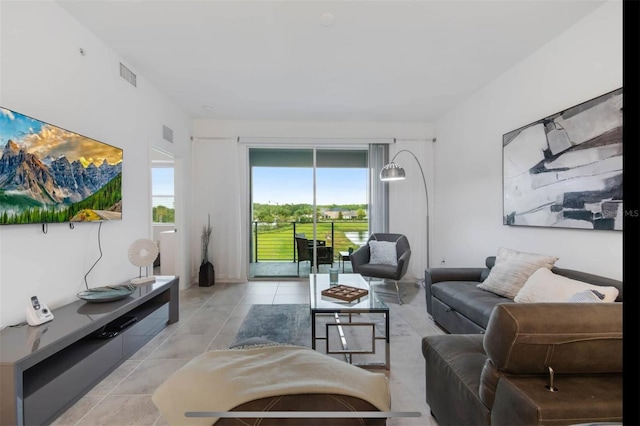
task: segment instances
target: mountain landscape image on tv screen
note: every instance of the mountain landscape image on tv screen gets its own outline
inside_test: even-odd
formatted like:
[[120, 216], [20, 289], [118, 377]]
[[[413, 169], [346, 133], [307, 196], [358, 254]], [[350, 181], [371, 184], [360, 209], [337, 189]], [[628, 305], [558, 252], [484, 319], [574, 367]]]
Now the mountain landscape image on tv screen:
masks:
[[13, 111], [0, 107], [0, 225], [39, 223], [85, 222], [122, 219], [122, 166], [123, 150]]

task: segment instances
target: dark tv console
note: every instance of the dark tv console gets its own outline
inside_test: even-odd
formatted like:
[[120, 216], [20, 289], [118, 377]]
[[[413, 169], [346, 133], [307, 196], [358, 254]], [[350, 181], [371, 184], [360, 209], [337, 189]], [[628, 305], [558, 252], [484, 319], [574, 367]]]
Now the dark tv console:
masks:
[[94, 386], [146, 343], [168, 324], [177, 322], [179, 318], [179, 278], [172, 276], [158, 276], [155, 283], [140, 285], [133, 294], [121, 300], [105, 303], [90, 303], [80, 300], [53, 310], [54, 320], [33, 328], [27, 325], [1, 330], [0, 335], [0, 425], [48, 425], [84, 395]]

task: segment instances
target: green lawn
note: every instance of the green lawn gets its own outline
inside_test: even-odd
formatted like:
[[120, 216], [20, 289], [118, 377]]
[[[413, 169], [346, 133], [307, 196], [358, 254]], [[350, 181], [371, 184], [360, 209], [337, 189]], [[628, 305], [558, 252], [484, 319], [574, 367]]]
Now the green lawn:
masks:
[[[275, 226], [267, 225], [258, 226], [257, 236], [254, 240], [254, 244], [256, 240], [258, 245], [257, 261], [293, 261], [295, 253], [294, 223], [287, 223]], [[361, 240], [368, 238], [368, 221], [333, 221], [333, 239], [332, 235], [332, 222], [317, 222], [317, 239], [325, 241], [327, 246], [333, 246], [336, 259], [339, 251], [347, 251], [349, 247], [356, 249], [360, 246], [354, 243], [344, 234], [349, 232], [358, 233]], [[312, 239], [313, 233], [313, 223], [295, 223], [295, 234], [304, 233], [308, 239]], [[256, 262], [254, 245], [251, 259]], [[255, 236], [255, 226], [252, 230]]]

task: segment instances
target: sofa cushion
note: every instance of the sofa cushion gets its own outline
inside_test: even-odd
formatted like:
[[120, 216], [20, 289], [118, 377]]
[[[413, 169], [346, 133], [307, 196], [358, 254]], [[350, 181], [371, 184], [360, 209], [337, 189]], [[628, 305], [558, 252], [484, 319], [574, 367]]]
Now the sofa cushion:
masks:
[[533, 273], [515, 296], [514, 301], [520, 303], [529, 303], [566, 302], [577, 293], [587, 290], [595, 290], [604, 295], [603, 302], [614, 302], [618, 295], [618, 291], [615, 287], [594, 285], [555, 274], [547, 268], [540, 268]]
[[507, 303], [497, 305], [492, 314], [484, 338], [484, 347], [493, 364], [500, 371], [513, 374], [548, 374], [548, 367], [552, 367], [556, 374], [577, 374], [622, 373], [622, 303], [597, 303], [587, 304], [565, 303], [541, 303], [529, 304]]
[[554, 256], [548, 256], [532, 253], [527, 253], [505, 248], [500, 248], [497, 254], [495, 264], [492, 268], [487, 278], [481, 283], [477, 285], [480, 289], [492, 292], [501, 296], [513, 299], [531, 275], [538, 269], [542, 267], [549, 269], [553, 267], [558, 258]]
[[512, 302], [511, 300], [478, 288], [476, 281], [446, 281], [433, 284], [431, 288], [432, 297], [434, 297], [477, 324], [486, 329], [491, 313], [497, 303]]
[[393, 279], [397, 279], [399, 274], [398, 267], [389, 265], [364, 263], [358, 266], [358, 273], [365, 277], [371, 277]]

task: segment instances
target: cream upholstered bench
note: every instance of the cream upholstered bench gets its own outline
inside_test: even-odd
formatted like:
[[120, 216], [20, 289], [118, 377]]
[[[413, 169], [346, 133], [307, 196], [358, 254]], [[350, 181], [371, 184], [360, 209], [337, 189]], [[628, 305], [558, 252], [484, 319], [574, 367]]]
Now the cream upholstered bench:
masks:
[[[386, 376], [381, 373], [375, 373], [327, 356], [305, 347], [275, 344], [260, 344], [207, 352], [193, 359], [171, 376], [154, 392], [152, 399], [166, 421], [172, 425], [249, 425], [253, 424], [268, 425], [386, 425], [386, 418], [247, 418], [215, 417], [215, 413], [240, 412], [296, 411], [311, 412], [315, 411], [366, 412], [390, 410], [390, 392]], [[212, 413], [210, 417], [186, 417], [187, 412]]]

